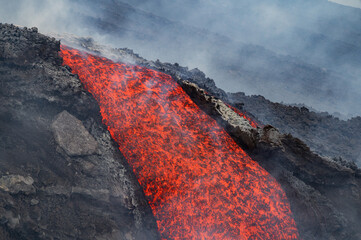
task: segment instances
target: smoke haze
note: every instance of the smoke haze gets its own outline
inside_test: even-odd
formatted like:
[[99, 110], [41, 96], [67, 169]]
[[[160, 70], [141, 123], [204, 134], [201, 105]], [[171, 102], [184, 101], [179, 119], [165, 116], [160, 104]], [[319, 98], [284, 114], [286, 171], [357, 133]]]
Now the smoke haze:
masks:
[[359, 0], [330, 0], [328, 1], [333, 2], [347, 6], [349, 6], [357, 8], [361, 8], [361, 1]]
[[260, 94], [273, 101], [283, 102], [291, 104], [304, 104], [320, 111], [338, 112], [346, 117], [361, 115], [361, 70], [361, 10], [341, 5], [324, 0], [298, 0], [294, 1], [278, 0], [271, 1], [263, 0], [254, 1], [218, 0], [178, 0], [174, 1], [158, 0], [126, 0], [122, 1], [108, 0], [100, 2], [93, 0], [60, 1], [40, 0], [2, 1], [0, 12], [0, 21], [31, 27], [36, 25], [42, 33], [70, 33], [82, 36], [90, 36], [99, 42], [117, 47], [128, 47], [148, 59], [165, 61], [199, 69], [215, 80], [218, 87], [231, 92], [241, 91], [247, 94]]

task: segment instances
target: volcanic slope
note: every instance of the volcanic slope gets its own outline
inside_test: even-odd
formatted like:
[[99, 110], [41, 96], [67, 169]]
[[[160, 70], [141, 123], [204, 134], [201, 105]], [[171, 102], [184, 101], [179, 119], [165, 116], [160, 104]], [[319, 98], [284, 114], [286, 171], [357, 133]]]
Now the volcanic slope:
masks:
[[[2, 235], [7, 239], [27, 239], [28, 236], [40, 239], [55, 238], [65, 239], [86, 238], [93, 235], [109, 239], [117, 239], [131, 236], [135, 239], [149, 239], [153, 236], [157, 239], [155, 219], [145, 217], [150, 210], [135, 178], [127, 168], [127, 163], [116, 148], [101, 122], [99, 108], [94, 100], [82, 87], [76, 76], [71, 75], [68, 68], [60, 66], [61, 59], [58, 58], [59, 43], [38, 33], [31, 29], [22, 29], [9, 25], [1, 25], [0, 50], [0, 61], [2, 69], [1, 82], [1, 145], [6, 154], [1, 153], [1, 187], [0, 193], [4, 195], [0, 206]], [[359, 224], [361, 213], [360, 170], [314, 154], [303, 142], [290, 136], [278, 133], [276, 129], [266, 125], [255, 130], [256, 148], [247, 150], [251, 157], [275, 177], [287, 195], [301, 239], [361, 239]], [[220, 100], [230, 103], [226, 93], [215, 86], [214, 82], [197, 69], [189, 70], [176, 64], [146, 61], [128, 49], [111, 49], [97, 45], [89, 39], [73, 38], [73, 43], [97, 54], [103, 53], [117, 60], [131, 60], [131, 63], [167, 73], [180, 83], [187, 80], [197, 84], [189, 95], [200, 107], [229, 131], [229, 126], [235, 126], [233, 121], [229, 123], [216, 120], [225, 112], [219, 112]], [[90, 151], [91, 156], [67, 156], [73, 151], [65, 151], [61, 142], [56, 140], [52, 125], [59, 119], [73, 119], [74, 126], [78, 126], [79, 122], [75, 120], [69, 114], [82, 121], [85, 128], [98, 143], [101, 154]], [[18, 129], [22, 133], [15, 136], [7, 132], [12, 129]], [[104, 140], [107, 149], [116, 155], [104, 155]], [[34, 129], [47, 134], [24, 134]], [[65, 73], [65, 78], [57, 71], [51, 71], [52, 67]], [[129, 219], [120, 214], [119, 208], [124, 210]], [[109, 201], [119, 207], [107, 208]], [[238, 142], [237, 137], [230, 135]], [[118, 189], [114, 186], [125, 186]]]
[[118, 142], [120, 150], [127, 158], [144, 190], [155, 215], [162, 238], [169, 239], [298, 239], [298, 233], [285, 195], [275, 179], [247, 155], [214, 120], [200, 110], [178, 84], [168, 75], [142, 67], [113, 62], [107, 59], [87, 54], [62, 46], [62, 56], [65, 64], [73, 68], [73, 73], [78, 75], [87, 90], [92, 93], [99, 103], [104, 121], [114, 139]]
[[78, 78], [70, 72], [68, 68], [62, 66], [62, 60], [59, 56], [60, 43], [53, 38], [39, 34], [36, 28], [28, 29], [21, 29], [13, 25], [0, 24], [0, 233], [0, 239], [8, 240], [29, 239], [108, 239], [112, 240], [127, 239], [159, 239], [155, 220], [138, 182], [106, 128], [102, 123], [99, 107], [91, 95], [84, 90]]

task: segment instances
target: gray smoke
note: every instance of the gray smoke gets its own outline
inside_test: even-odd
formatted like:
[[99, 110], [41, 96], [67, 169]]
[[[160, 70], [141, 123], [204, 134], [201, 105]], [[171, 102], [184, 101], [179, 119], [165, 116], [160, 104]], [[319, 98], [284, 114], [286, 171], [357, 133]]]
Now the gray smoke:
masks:
[[99, 42], [116, 47], [128, 47], [148, 59], [165, 61], [199, 69], [215, 80], [218, 87], [231, 92], [243, 91], [247, 94], [260, 94], [273, 101], [295, 104], [304, 104], [321, 111], [338, 112], [347, 117], [361, 114], [361, 33], [361, 10], [322, 0], [296, 0], [291, 2], [286, 0], [260, 0], [256, 1], [234, 0], [177, 0], [173, 1], [159, 0], [105, 0], [100, 2], [93, 0], [56, 1], [44, 0], [1, 1], [0, 21], [31, 27], [36, 25], [43, 33], [71, 33], [81, 36], [90, 36]]

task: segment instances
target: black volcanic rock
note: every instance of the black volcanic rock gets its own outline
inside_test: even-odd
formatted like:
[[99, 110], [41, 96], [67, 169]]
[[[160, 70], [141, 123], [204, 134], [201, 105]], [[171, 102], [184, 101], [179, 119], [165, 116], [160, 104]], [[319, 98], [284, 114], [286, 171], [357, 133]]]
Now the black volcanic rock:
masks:
[[12, 25], [0, 24], [0, 239], [159, 239], [154, 218], [137, 181], [125, 159], [119, 151], [102, 122], [97, 103], [82, 87], [78, 78], [69, 72], [69, 68], [61, 66], [62, 60], [57, 53], [60, 49], [60, 42], [37, 33], [37, 29], [21, 29]]

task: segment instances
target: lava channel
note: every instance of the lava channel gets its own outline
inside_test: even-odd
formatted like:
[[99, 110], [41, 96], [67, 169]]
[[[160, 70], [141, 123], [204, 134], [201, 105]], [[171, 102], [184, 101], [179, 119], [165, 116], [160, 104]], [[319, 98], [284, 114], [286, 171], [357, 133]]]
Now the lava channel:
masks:
[[247, 155], [223, 129], [210, 117], [201, 110], [169, 75], [144, 67], [114, 62], [105, 58], [88, 54], [61, 45], [61, 54], [65, 64], [72, 68], [72, 72], [78, 75], [85, 88], [95, 97], [99, 104], [103, 121], [136, 175], [155, 216], [162, 239], [298, 239], [299, 235], [285, 194], [275, 179]]

